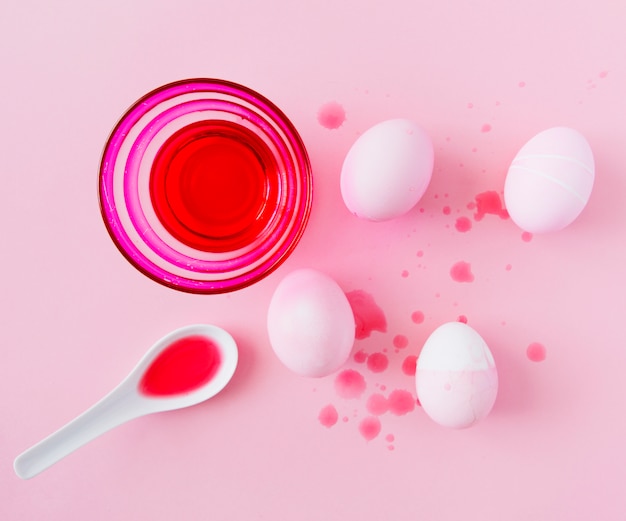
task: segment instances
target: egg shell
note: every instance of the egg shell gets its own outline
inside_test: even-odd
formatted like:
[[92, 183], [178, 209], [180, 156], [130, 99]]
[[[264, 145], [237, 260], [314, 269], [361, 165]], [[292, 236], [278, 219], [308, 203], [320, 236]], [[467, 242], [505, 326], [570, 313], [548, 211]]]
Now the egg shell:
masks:
[[541, 233], [561, 230], [573, 222], [579, 215], [589, 200], [595, 177], [595, 168], [592, 150], [585, 137], [576, 130], [566, 127], [555, 127], [539, 133], [531, 139], [519, 150], [511, 164], [506, 177], [504, 191], [505, 206], [512, 220], [522, 229], [534, 233]]
[[427, 339], [421, 351], [416, 364], [416, 384], [418, 397], [423, 409], [430, 418], [440, 425], [453, 428], [466, 428], [488, 415], [495, 402], [498, 386], [498, 375], [492, 354], [482, 337], [472, 327], [460, 322], [451, 322], [439, 326]]
[[415, 123], [406, 119], [392, 119], [380, 123], [372, 127], [362, 134], [351, 147], [344, 161], [340, 179], [340, 186], [344, 203], [350, 211], [359, 217], [374, 221], [382, 221], [399, 217], [412, 209], [424, 194], [431, 180], [434, 161], [434, 151], [432, 141], [425, 131]]
[[332, 278], [318, 271], [311, 269], [299, 269], [288, 274], [278, 285], [270, 301], [267, 318], [267, 326], [271, 345], [278, 359], [288, 368], [299, 375], [311, 377], [321, 377], [333, 373], [343, 365], [349, 357], [355, 340], [355, 319], [349, 302], [344, 292]]

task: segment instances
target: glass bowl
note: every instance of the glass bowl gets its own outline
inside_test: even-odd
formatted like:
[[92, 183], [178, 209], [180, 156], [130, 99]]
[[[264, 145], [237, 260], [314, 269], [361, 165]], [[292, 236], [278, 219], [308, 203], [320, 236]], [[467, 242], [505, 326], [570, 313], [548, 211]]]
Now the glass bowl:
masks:
[[220, 293], [243, 288], [263, 278], [281, 264], [293, 250], [301, 237], [309, 217], [312, 199], [312, 178], [310, 164], [305, 147], [295, 128], [282, 111], [266, 98], [244, 86], [218, 79], [188, 79], [162, 86], [139, 99], [124, 115], [114, 128], [104, 148], [99, 175], [99, 199], [103, 220], [115, 244], [132, 265], [155, 281], [175, 289], [195, 293]]

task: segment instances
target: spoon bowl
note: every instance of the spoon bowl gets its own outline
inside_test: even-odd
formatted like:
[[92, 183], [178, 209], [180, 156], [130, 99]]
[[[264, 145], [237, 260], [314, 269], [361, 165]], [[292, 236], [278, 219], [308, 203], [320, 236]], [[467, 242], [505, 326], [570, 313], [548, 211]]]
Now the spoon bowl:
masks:
[[199, 324], [180, 328], [163, 337], [152, 346], [127, 377], [107, 395], [89, 409], [60, 429], [18, 456], [14, 463], [14, 471], [21, 479], [30, 479], [85, 444], [115, 427], [135, 418], [153, 413], [188, 407], [205, 401], [219, 393], [231, 379], [237, 366], [238, 354], [236, 343], [230, 334], [217, 326]]

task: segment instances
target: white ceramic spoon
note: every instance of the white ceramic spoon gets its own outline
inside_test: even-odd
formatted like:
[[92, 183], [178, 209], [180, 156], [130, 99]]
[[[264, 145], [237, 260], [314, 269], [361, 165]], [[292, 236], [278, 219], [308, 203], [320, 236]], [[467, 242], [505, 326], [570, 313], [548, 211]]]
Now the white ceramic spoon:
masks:
[[115, 427], [130, 420], [147, 414], [192, 406], [211, 398], [222, 390], [234, 374], [238, 359], [237, 345], [231, 335], [221, 328], [210, 325], [192, 325], [171, 332], [154, 344], [124, 381], [96, 404], [66, 425], [17, 457], [14, 463], [14, 469], [19, 478], [28, 479], [38, 474], [85, 444]]

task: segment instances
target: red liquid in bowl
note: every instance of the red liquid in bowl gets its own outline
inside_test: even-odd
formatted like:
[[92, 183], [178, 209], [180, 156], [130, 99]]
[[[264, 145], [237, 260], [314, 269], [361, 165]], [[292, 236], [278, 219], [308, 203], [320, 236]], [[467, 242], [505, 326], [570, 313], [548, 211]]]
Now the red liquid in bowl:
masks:
[[211, 340], [203, 336], [196, 335], [183, 338], [172, 343], [154, 359], [144, 374], [139, 384], [139, 389], [142, 394], [162, 397], [182, 394], [194, 391], [209, 382], [216, 374], [221, 364], [221, 358], [218, 346]]
[[150, 188], [152, 203], [159, 220], [171, 235], [186, 245], [202, 251], [215, 252], [231, 251], [251, 244], [263, 231], [275, 213], [278, 206], [280, 179], [278, 169], [273, 155], [265, 142], [247, 128], [229, 121], [209, 120], [195, 123], [183, 128], [171, 136], [163, 145], [156, 156], [151, 169]]

